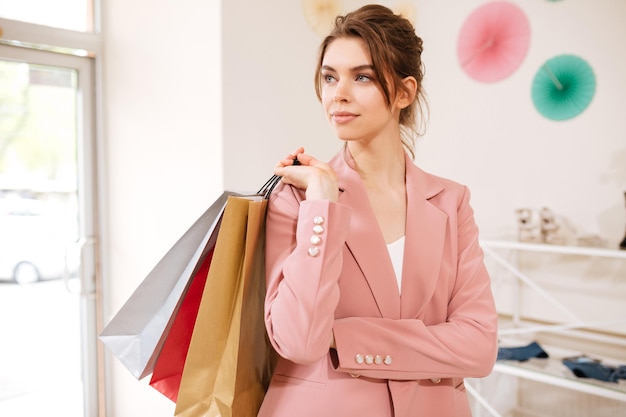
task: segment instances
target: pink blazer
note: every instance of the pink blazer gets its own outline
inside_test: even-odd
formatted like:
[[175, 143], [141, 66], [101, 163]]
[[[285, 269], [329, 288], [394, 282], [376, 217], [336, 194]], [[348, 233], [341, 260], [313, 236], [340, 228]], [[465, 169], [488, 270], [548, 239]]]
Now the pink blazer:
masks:
[[[463, 377], [481, 377], [490, 374], [497, 355], [497, 316], [469, 199], [469, 191], [465, 186], [423, 172], [406, 156], [407, 219], [401, 296], [385, 243], [359, 175], [344, 161], [344, 153], [340, 152], [331, 162], [338, 175], [341, 192], [337, 203], [304, 200], [304, 193], [290, 186], [280, 184], [272, 195], [268, 206], [266, 248], [267, 292], [265, 306], [265, 321], [270, 340], [281, 357], [259, 413], [260, 417], [392, 417], [418, 416], [459, 417], [471, 415], [463, 382]], [[328, 349], [332, 331], [338, 349]]]

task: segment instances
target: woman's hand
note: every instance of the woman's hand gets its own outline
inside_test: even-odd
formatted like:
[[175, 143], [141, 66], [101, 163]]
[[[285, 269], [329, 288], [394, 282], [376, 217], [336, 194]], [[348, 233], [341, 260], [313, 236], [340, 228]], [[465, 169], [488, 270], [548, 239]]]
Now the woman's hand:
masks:
[[[320, 161], [304, 153], [303, 147], [288, 155], [276, 165], [274, 173], [282, 177], [282, 181], [301, 189], [305, 190], [307, 200], [328, 200], [332, 202], [336, 202], [338, 197], [338, 186], [336, 173], [328, 164]], [[301, 165], [294, 165], [293, 163], [296, 158]]]

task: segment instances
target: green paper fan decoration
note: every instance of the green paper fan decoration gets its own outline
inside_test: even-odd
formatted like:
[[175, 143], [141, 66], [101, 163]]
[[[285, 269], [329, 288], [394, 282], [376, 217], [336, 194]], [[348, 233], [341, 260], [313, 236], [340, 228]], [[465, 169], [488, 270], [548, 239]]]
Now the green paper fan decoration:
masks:
[[582, 58], [572, 55], [561, 55], [552, 58], [545, 62], [537, 72], [533, 80], [531, 93], [533, 102], [540, 114], [549, 119], [561, 121], [573, 118], [583, 112], [590, 104], [595, 93], [596, 85], [596, 79], [593, 71], [589, 64]]

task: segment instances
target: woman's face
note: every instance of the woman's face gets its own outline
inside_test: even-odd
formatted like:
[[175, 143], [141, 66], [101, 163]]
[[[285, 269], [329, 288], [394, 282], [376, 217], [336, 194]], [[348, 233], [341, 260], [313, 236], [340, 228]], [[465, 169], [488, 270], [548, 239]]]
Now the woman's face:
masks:
[[372, 65], [370, 54], [364, 42], [359, 38], [338, 38], [327, 46], [322, 62], [321, 71], [321, 92], [322, 104], [329, 122], [340, 139], [349, 141], [360, 140], [368, 142], [387, 133], [397, 133], [399, 128], [399, 112], [394, 103], [390, 109], [380, 88], [381, 80], [377, 80]]

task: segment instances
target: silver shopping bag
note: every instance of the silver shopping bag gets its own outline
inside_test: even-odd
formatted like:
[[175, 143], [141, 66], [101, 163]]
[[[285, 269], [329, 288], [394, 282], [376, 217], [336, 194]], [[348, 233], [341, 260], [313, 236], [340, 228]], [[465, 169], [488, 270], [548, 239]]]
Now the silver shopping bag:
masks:
[[146, 277], [118, 312], [99, 335], [100, 340], [136, 378], [141, 379], [152, 373], [158, 357], [193, 277], [201, 265], [203, 260], [215, 245], [225, 207], [229, 196], [267, 199], [281, 178], [274, 175], [255, 193], [242, 193], [226, 190], [185, 233], [166, 254]]
[[173, 246], [145, 278], [122, 307], [99, 335], [101, 341], [123, 364], [136, 378], [140, 379], [152, 373], [156, 360], [193, 276], [201, 262], [215, 244], [219, 227], [228, 196], [236, 193], [225, 191], [200, 217]]

